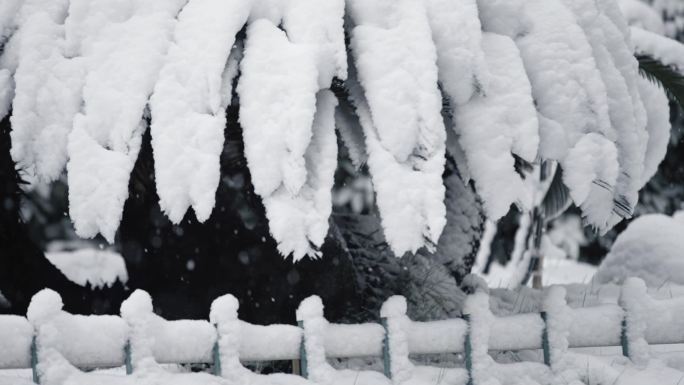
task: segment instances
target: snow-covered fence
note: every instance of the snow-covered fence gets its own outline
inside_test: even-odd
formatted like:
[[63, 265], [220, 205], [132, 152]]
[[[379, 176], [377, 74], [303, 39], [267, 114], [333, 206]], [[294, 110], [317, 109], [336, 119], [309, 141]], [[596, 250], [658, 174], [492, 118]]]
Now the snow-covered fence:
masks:
[[229, 295], [218, 298], [212, 305], [210, 320], [188, 320], [168, 321], [153, 313], [151, 297], [143, 291], [135, 291], [121, 307], [121, 317], [72, 315], [62, 310], [61, 297], [49, 289], [35, 295], [25, 317], [0, 315], [0, 369], [34, 368], [34, 380], [38, 382], [42, 362], [53, 361], [55, 355], [81, 369], [126, 366], [128, 374], [150, 361], [161, 363], [213, 363], [214, 374], [230, 377], [242, 376], [246, 371], [241, 361], [300, 360], [302, 375], [318, 383], [325, 383], [334, 370], [325, 358], [366, 357], [384, 357], [384, 375], [397, 384], [413, 377], [414, 367], [408, 355], [438, 353], [464, 353], [465, 369], [450, 369], [448, 376], [466, 378], [473, 385], [486, 376], [491, 359], [487, 352], [542, 349], [547, 370], [561, 370], [569, 359], [568, 348], [622, 346], [623, 351], [637, 366], [646, 363], [649, 355], [648, 344], [684, 343], [684, 328], [679, 327], [684, 315], [684, 298], [656, 300], [647, 295], [644, 282], [631, 278], [623, 286], [618, 304], [607, 304], [585, 308], [570, 308], [565, 301], [565, 290], [559, 286], [547, 289], [542, 306], [544, 312], [497, 317], [490, 312], [488, 295], [481, 290], [467, 297], [463, 318], [426, 322], [413, 322], [406, 314], [406, 300], [402, 297], [392, 297], [383, 305], [380, 323], [352, 324], [330, 324], [323, 316], [323, 305], [319, 297], [311, 297], [302, 302], [297, 312], [298, 325], [253, 325], [237, 318], [238, 301]]

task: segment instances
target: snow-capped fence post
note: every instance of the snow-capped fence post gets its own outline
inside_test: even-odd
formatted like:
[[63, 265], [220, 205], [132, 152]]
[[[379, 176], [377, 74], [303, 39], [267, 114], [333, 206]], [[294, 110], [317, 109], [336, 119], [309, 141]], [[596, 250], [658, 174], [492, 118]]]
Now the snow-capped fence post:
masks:
[[623, 355], [627, 356], [636, 366], [645, 366], [649, 358], [649, 347], [645, 337], [650, 300], [645, 282], [638, 278], [628, 278], [623, 283], [620, 294], [619, 305], [624, 309], [624, 318], [622, 322], [621, 341], [623, 351]]
[[301, 302], [296, 312], [296, 319], [303, 329], [302, 338], [302, 342], [300, 346], [300, 353], [302, 365], [302, 376], [316, 383], [324, 385], [329, 384], [333, 381], [334, 375], [334, 370], [327, 361], [326, 357], [325, 336], [329, 325], [323, 314], [323, 304], [321, 298], [317, 296], [310, 296]]
[[239, 302], [233, 295], [227, 294], [215, 299], [212, 303], [210, 313], [210, 323], [213, 324], [217, 332], [217, 338], [212, 350], [213, 370], [213, 374], [219, 376], [230, 379], [234, 383], [243, 383], [248, 382], [245, 378], [248, 374], [249, 370], [242, 365], [239, 358], [239, 350], [241, 343], [241, 322], [238, 318], [238, 314]]
[[468, 375], [468, 385], [473, 385], [484, 382], [487, 368], [489, 367], [492, 361], [488, 354], [488, 349], [491, 323], [493, 322], [494, 317], [489, 307], [489, 296], [485, 288], [478, 287], [475, 293], [467, 296], [464, 306], [463, 317], [467, 324], [467, 332], [464, 342], [465, 362]]
[[154, 316], [153, 309], [152, 300], [149, 294], [143, 290], [137, 289], [121, 304], [120, 311], [121, 317], [128, 324], [129, 330], [129, 340], [130, 370], [131, 372], [145, 362], [150, 362], [154, 361], [153, 349], [152, 344], [153, 342], [149, 336], [149, 323]]
[[30, 348], [30, 358], [33, 382], [39, 384], [44, 373], [42, 368], [38, 367], [42, 357], [43, 361], [48, 354], [53, 354], [51, 350], [55, 347], [59, 334], [58, 330], [50, 323], [62, 313], [63, 303], [60, 295], [51, 289], [43, 289], [33, 296], [27, 310], [27, 318], [33, 327], [34, 331]]
[[407, 331], [411, 322], [406, 314], [407, 310], [407, 305], [405, 297], [401, 296], [392, 296], [383, 303], [380, 313], [381, 319], [385, 321], [385, 343], [383, 343], [383, 358], [386, 357], [384, 370], [387, 377], [391, 379], [393, 383], [399, 384], [411, 379], [414, 366], [409, 359], [408, 335]]
[[567, 306], [566, 295], [566, 291], [563, 287], [557, 286], [552, 286], [546, 292], [542, 304], [543, 311], [541, 314], [544, 321], [544, 327], [542, 337], [542, 343], [544, 358], [544, 363], [550, 367], [553, 371], [562, 371], [564, 368], [564, 356], [568, 350], [569, 344], [568, 338], [570, 333], [570, 329], [572, 316], [572, 310]]

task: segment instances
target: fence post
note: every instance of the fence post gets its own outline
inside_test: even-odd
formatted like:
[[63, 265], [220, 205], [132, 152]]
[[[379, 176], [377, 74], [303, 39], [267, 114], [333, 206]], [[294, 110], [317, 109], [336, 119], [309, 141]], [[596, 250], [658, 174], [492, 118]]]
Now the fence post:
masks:
[[217, 339], [214, 344], [213, 346], [212, 353], [213, 365], [212, 370], [212, 374], [216, 376], [222, 376], [221, 363], [219, 347], [219, 337], [220, 339], [218, 332], [217, 333]]
[[621, 330], [620, 339], [622, 351], [623, 356], [628, 358], [630, 357], [629, 350], [629, 343], [627, 335], [627, 321], [626, 316], [622, 318], [621, 325]]
[[464, 354], [465, 366], [467, 373], [468, 378], [467, 385], [474, 385], [473, 376], [472, 348], [471, 333], [471, 320], [469, 314], [463, 314], [462, 318], [463, 318], [466, 323], [466, 334], [464, 340]]
[[31, 365], [33, 381], [34, 383], [38, 384], [40, 383], [37, 368], [38, 360], [37, 349], [36, 336], [35, 334], [32, 338], [31, 347], [30, 345]]
[[548, 332], [547, 314], [544, 310], [540, 314], [542, 319], [544, 323], [542, 334], [542, 338], [543, 360], [545, 365], [551, 367], [550, 350]]
[[131, 347], [130, 340], [127, 340], [124, 346], [124, 361], [126, 373], [126, 375], [130, 375], [133, 372], [131, 355]]
[[392, 379], [391, 372], [391, 364], [389, 342], [389, 335], [387, 319], [386, 317], [381, 317], [381, 323], [384, 330], [384, 334], [382, 350], [383, 356], [383, 370], [385, 375], [388, 379]]
[[624, 315], [621, 325], [621, 333], [620, 337], [623, 355], [627, 357], [638, 367], [645, 367], [648, 363], [650, 357], [648, 343], [645, 337], [646, 336], [647, 324], [646, 318], [651, 311], [652, 299], [647, 292], [647, 287], [643, 280], [636, 278], [629, 278], [624, 281], [622, 286], [618, 302], [624, 311]]
[[305, 342], [304, 323], [303, 319], [297, 322], [299, 327], [302, 329], [302, 336], [300, 344], [299, 352], [300, 360], [299, 358], [300, 364], [300, 368], [301, 376], [308, 379], [308, 373], [307, 360]]

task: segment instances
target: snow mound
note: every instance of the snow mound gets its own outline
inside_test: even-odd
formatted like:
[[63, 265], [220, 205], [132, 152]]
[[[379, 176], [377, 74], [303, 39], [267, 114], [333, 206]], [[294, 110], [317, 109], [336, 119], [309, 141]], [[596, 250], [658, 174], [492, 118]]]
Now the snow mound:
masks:
[[659, 287], [667, 283], [684, 284], [684, 224], [676, 219], [662, 214], [648, 214], [640, 217], [631, 222], [625, 231], [618, 236], [610, 251], [601, 264], [595, 276], [598, 283], [620, 283], [629, 277], [637, 277], [643, 279], [649, 287]]
[[55, 266], [71, 281], [85, 287], [88, 283], [93, 288], [111, 287], [117, 280], [125, 285], [128, 279], [128, 275], [125, 262], [121, 255], [115, 252], [106, 250], [84, 249], [74, 251], [46, 252], [46, 258]]

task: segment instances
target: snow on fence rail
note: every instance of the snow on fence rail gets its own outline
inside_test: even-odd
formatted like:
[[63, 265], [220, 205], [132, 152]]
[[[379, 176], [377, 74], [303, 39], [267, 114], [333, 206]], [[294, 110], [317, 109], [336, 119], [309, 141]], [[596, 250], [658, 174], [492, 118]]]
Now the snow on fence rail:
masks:
[[465, 353], [466, 368], [461, 370], [470, 383], [477, 383], [477, 363], [490, 351], [543, 349], [544, 363], [552, 368], [570, 348], [587, 347], [622, 346], [623, 354], [639, 365], [648, 359], [648, 344], [684, 343], [684, 328], [678, 327], [684, 316], [684, 298], [656, 300], [647, 295], [645, 283], [638, 279], [629, 279], [623, 286], [618, 304], [607, 304], [586, 308], [570, 308], [565, 301], [565, 289], [553, 286], [545, 294], [542, 312], [496, 317], [490, 312], [488, 295], [481, 291], [467, 297], [463, 318], [428, 322], [414, 322], [407, 317], [405, 298], [396, 296], [387, 300], [381, 311], [381, 323], [351, 324], [330, 324], [323, 318], [323, 303], [315, 296], [304, 300], [297, 311], [298, 325], [254, 325], [237, 319], [238, 301], [230, 295], [221, 296], [212, 303], [210, 320], [189, 320], [167, 321], [153, 313], [151, 298], [143, 291], [137, 290], [121, 306], [121, 317], [72, 315], [62, 310], [61, 298], [53, 291], [46, 289], [34, 295], [26, 317], [7, 315], [0, 316], [0, 369], [33, 368], [35, 382], [39, 382], [40, 362], [50, 355], [58, 354], [71, 364], [82, 369], [125, 366], [129, 374], [147, 357], [159, 363], [213, 363], [214, 374], [235, 370], [245, 361], [300, 360], [302, 376], [322, 377], [329, 368], [324, 359], [371, 356], [384, 357], [384, 373], [388, 378], [405, 377], [412, 367], [408, 354]]

